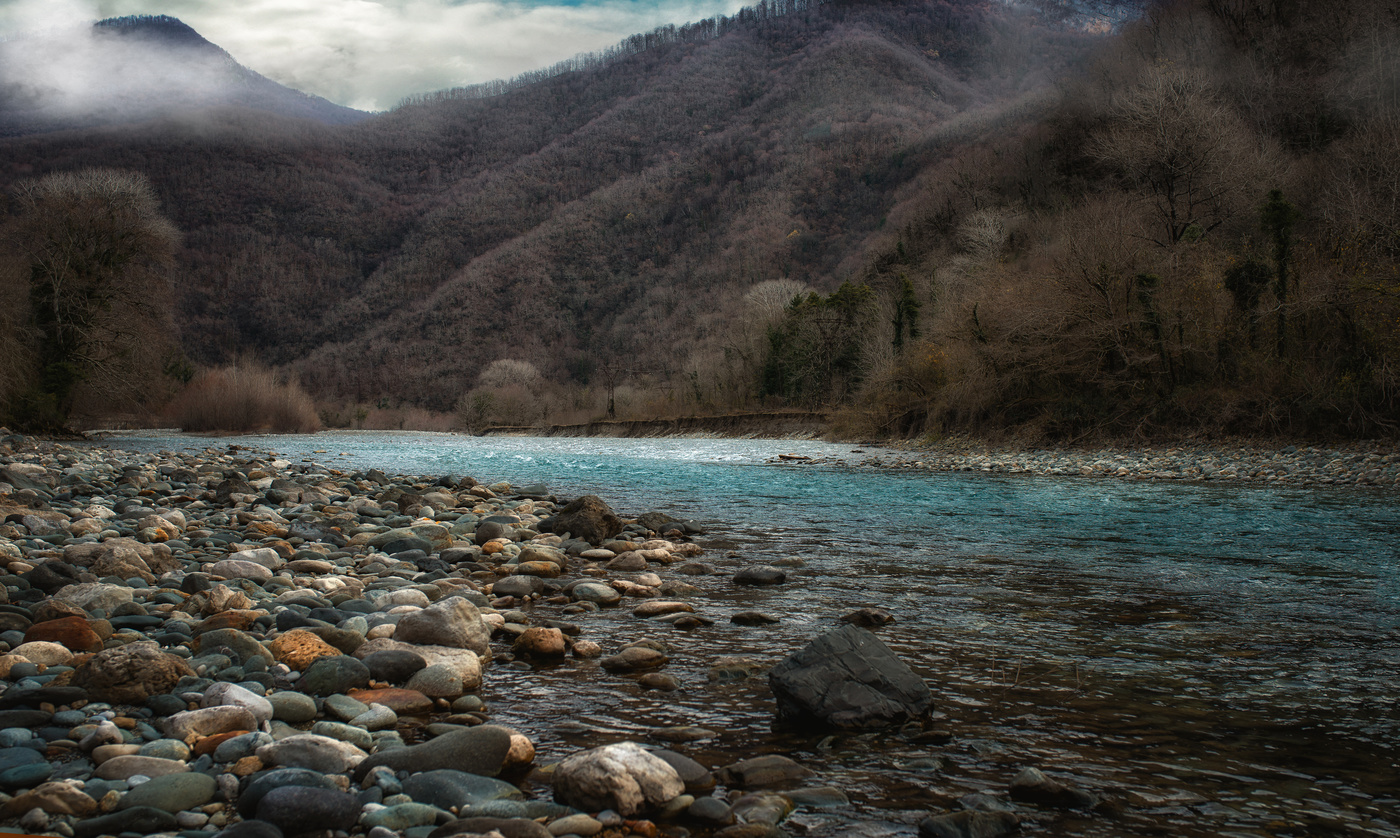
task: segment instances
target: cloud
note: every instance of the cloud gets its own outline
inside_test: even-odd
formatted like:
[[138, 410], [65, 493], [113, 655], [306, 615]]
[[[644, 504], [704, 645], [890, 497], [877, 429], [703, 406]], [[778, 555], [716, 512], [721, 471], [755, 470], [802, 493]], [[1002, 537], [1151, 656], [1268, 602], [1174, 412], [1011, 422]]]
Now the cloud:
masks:
[[134, 14], [167, 14], [180, 18], [244, 65], [283, 84], [343, 104], [367, 110], [385, 110], [406, 95], [509, 77], [585, 52], [603, 49], [628, 36], [669, 23], [682, 23], [739, 10], [742, 0], [590, 0], [574, 3], [426, 0], [244, 0], [234, 3], [223, 0], [0, 0], [0, 33], [55, 26], [64, 22]]

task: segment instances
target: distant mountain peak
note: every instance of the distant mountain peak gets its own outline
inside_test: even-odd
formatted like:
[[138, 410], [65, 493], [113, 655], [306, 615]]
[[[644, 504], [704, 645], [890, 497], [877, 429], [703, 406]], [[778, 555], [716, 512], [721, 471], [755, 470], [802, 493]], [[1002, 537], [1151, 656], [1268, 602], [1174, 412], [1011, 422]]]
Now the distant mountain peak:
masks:
[[[143, 121], [180, 112], [232, 106], [334, 124], [356, 122], [368, 115], [283, 86], [237, 63], [233, 57], [176, 17], [165, 15], [141, 15], [105, 19], [85, 26], [28, 34], [0, 42], [0, 135], [15, 135]], [[64, 62], [53, 62], [53, 55], [64, 55]]]

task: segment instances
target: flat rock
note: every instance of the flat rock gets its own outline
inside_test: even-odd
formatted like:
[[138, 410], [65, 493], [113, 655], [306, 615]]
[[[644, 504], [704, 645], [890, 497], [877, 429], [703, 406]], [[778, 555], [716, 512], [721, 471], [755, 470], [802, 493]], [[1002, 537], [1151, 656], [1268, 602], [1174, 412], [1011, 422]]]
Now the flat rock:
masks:
[[353, 691], [351, 697], [368, 705], [379, 704], [399, 715], [410, 716], [424, 715], [432, 712], [434, 705], [433, 701], [423, 694], [414, 690], [399, 688], [383, 688], [379, 689]]
[[920, 838], [1001, 838], [1019, 831], [1019, 817], [1011, 812], [978, 812], [964, 811], [948, 814], [931, 816], [922, 820], [918, 825]]
[[731, 578], [734, 584], [750, 586], [768, 586], [781, 584], [786, 581], [786, 573], [782, 569], [771, 566], [756, 566], [742, 569]]
[[182, 761], [134, 754], [117, 756], [107, 760], [97, 767], [94, 773], [98, 778], [108, 780], [125, 780], [132, 776], [141, 775], [152, 778], [172, 774], [188, 772], [190, 768], [188, 764]]
[[263, 796], [275, 789], [285, 787], [302, 787], [338, 791], [338, 787], [332, 779], [321, 772], [302, 768], [280, 768], [258, 773], [251, 778], [237, 799], [237, 809], [243, 818], [254, 818], [258, 805]]
[[789, 758], [779, 755], [771, 754], [740, 761], [722, 768], [718, 772], [720, 780], [726, 784], [746, 788], [758, 788], [789, 785], [793, 785], [813, 775], [813, 772]]

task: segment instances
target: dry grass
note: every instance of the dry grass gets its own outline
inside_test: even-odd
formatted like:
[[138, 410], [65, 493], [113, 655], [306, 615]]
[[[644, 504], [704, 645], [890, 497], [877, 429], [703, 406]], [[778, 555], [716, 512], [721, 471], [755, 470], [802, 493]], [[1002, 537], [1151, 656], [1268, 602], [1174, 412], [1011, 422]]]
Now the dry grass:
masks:
[[207, 371], [198, 376], [167, 408], [167, 415], [181, 430], [192, 432], [242, 432], [311, 433], [321, 428], [314, 402], [296, 381], [280, 380], [275, 372], [258, 364], [243, 363]]

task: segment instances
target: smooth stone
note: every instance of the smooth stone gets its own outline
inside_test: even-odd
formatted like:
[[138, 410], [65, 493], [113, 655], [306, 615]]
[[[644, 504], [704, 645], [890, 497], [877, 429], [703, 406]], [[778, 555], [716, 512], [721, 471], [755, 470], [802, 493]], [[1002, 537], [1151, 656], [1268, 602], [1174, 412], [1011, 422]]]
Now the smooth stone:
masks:
[[219, 832], [213, 838], [284, 838], [283, 832], [276, 825], [269, 822], [255, 819], [249, 819], [235, 823]]
[[731, 615], [731, 623], [736, 625], [752, 627], [779, 624], [782, 618], [757, 611], [742, 611]]
[[376, 765], [386, 765], [394, 770], [427, 771], [450, 768], [484, 776], [494, 776], [499, 773], [511, 746], [511, 730], [495, 725], [482, 725], [453, 731], [423, 743], [374, 754], [359, 764], [354, 774], [357, 780]]
[[845, 793], [833, 787], [814, 787], [786, 791], [782, 793], [797, 805], [803, 807], [820, 809], [844, 807], [850, 805], [849, 799]]
[[270, 734], [260, 731], [256, 731], [231, 738], [219, 743], [213, 753], [214, 761], [221, 764], [235, 763], [241, 760], [255, 755], [258, 748], [275, 741]]
[[180, 761], [185, 761], [189, 759], [191, 752], [189, 746], [179, 740], [165, 738], [151, 741], [142, 744], [136, 754], [141, 756]]
[[349, 743], [368, 753], [373, 747], [373, 738], [369, 731], [355, 726], [339, 722], [329, 721], [319, 721], [311, 726], [309, 733], [328, 737]]
[[256, 819], [275, 824], [284, 834], [291, 835], [315, 831], [350, 829], [359, 817], [361, 806], [357, 796], [337, 790], [293, 785], [271, 789], [261, 796], [256, 805]]
[[543, 579], [537, 576], [521, 575], [502, 578], [493, 583], [492, 590], [493, 595], [498, 597], [509, 596], [521, 598], [536, 594], [542, 593], [545, 587]]
[[148, 807], [159, 809], [172, 813], [205, 805], [212, 800], [218, 789], [217, 781], [209, 775], [193, 772], [187, 772], [155, 777], [127, 792], [118, 804], [119, 808]]
[[496, 779], [453, 769], [438, 769], [415, 773], [403, 782], [403, 793], [408, 795], [416, 802], [428, 804], [443, 810], [477, 805], [496, 800], [524, 800], [524, 795], [516, 785]]
[[813, 775], [813, 772], [789, 758], [780, 755], [770, 754], [738, 762], [719, 769], [718, 777], [724, 784], [746, 788], [758, 788], [796, 783]]
[[365, 752], [349, 743], [319, 735], [302, 733], [290, 736], [259, 748], [256, 755], [266, 765], [272, 765], [303, 768], [330, 774], [343, 773], [363, 763], [366, 757]]
[[290, 691], [281, 691], [270, 694], [267, 698], [273, 709], [273, 718], [282, 721], [292, 724], [299, 724], [311, 721], [316, 718], [317, 712], [316, 704], [313, 698], [303, 693]]
[[730, 807], [727, 803], [712, 797], [700, 797], [695, 800], [686, 811], [686, 816], [710, 824], [722, 826], [734, 823], [735, 819]]
[[347, 721], [365, 712], [369, 709], [367, 705], [355, 699], [343, 694], [335, 694], [325, 698], [323, 702], [323, 708], [329, 714], [342, 721]]
[[152, 756], [138, 755], [117, 756], [107, 760], [97, 767], [93, 774], [97, 777], [106, 780], [126, 780], [131, 777], [139, 775], [152, 778], [187, 772], [191, 769], [186, 762]]
[[668, 656], [664, 653], [646, 646], [631, 646], [616, 654], [602, 659], [600, 665], [609, 672], [630, 672], [662, 666], [666, 664], [669, 660]]
[[421, 803], [411, 802], [394, 805], [362, 816], [360, 820], [367, 828], [381, 827], [399, 832], [414, 827], [432, 825], [444, 821], [456, 819], [448, 813], [436, 807]]
[[40, 761], [7, 769], [0, 772], [0, 787], [8, 791], [30, 788], [46, 781], [54, 774], [55, 766], [47, 762]]
[[175, 714], [165, 720], [165, 731], [168, 737], [188, 742], [191, 736], [202, 737], [234, 731], [245, 731], [257, 729], [259, 725], [258, 720], [250, 710], [242, 706], [230, 705], [219, 705]]
[[315, 695], [326, 696], [347, 692], [353, 689], [369, 686], [370, 672], [359, 659], [346, 655], [332, 656], [320, 657], [314, 660], [303, 674], [297, 685], [299, 690]]
[[283, 787], [302, 787], [338, 791], [336, 784], [331, 778], [318, 771], [300, 768], [281, 768], [254, 774], [237, 799], [237, 809], [243, 818], [254, 818], [258, 805], [264, 795], [275, 789]]
[[781, 584], [786, 582], [786, 573], [782, 569], [771, 566], [756, 566], [742, 569], [732, 577], [732, 582], [737, 585], [756, 586], [768, 586]]
[[583, 602], [591, 602], [601, 606], [617, 605], [621, 600], [623, 595], [610, 586], [595, 582], [584, 582], [574, 586], [570, 591], [570, 595], [573, 600]]
[[416, 691], [399, 688], [387, 688], [383, 689], [356, 691], [354, 697], [366, 704], [381, 704], [401, 716], [421, 716], [432, 712], [434, 705], [431, 699]]
[[27, 728], [38, 727], [48, 723], [53, 718], [54, 714], [48, 711], [33, 709], [15, 709], [0, 711], [0, 729], [17, 728]]
[[267, 698], [258, 695], [245, 688], [232, 683], [217, 683], [206, 689], [201, 703], [204, 707], [225, 706], [234, 706], [246, 708], [260, 724], [269, 721], [273, 718], [273, 707]]
[[675, 770], [685, 785], [686, 792], [691, 793], [707, 792], [716, 785], [716, 778], [710, 771], [697, 761], [676, 752], [668, 750], [653, 750], [650, 754], [666, 762]]
[[408, 680], [413, 674], [427, 666], [427, 662], [419, 653], [406, 649], [387, 649], [369, 654], [361, 659], [369, 670], [374, 680], [395, 684], [401, 684]]
[[398, 722], [398, 718], [394, 711], [381, 704], [372, 704], [368, 710], [350, 720], [348, 724], [372, 731], [386, 730], [395, 728]]
[[406, 689], [418, 691], [431, 698], [456, 698], [465, 691], [462, 680], [451, 668], [441, 664], [437, 664], [426, 667], [414, 674], [405, 685]]
[[462, 597], [449, 597], [420, 611], [405, 615], [398, 622], [393, 637], [396, 641], [412, 644], [467, 649], [482, 655], [490, 655], [490, 630], [482, 619], [478, 608]]
[[76, 838], [94, 838], [105, 835], [121, 835], [128, 834], [147, 835], [174, 831], [178, 827], [174, 814], [162, 809], [146, 806], [125, 808], [113, 813], [79, 821], [73, 828]]

